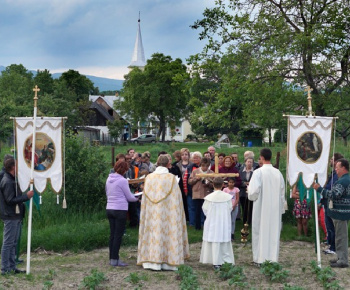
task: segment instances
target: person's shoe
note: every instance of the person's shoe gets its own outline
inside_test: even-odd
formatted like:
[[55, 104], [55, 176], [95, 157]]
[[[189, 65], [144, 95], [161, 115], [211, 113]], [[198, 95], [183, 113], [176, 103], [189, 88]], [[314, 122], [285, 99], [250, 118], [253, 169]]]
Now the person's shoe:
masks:
[[324, 254], [334, 255], [337, 253], [329, 249], [328, 249], [324, 251]]
[[213, 265], [214, 269], [215, 270], [219, 270], [221, 267], [221, 265]]
[[3, 271], [2, 270], [1, 275], [5, 276], [3, 275], [8, 275], [12, 273], [9, 271]]
[[335, 263], [338, 261], [338, 258], [333, 258], [335, 259], [331, 259], [330, 262], [329, 260], [330, 264]]
[[110, 265], [113, 266], [117, 266], [118, 264], [118, 260], [116, 259], [110, 259]]
[[124, 261], [118, 260], [118, 264], [116, 266], [120, 267], [124, 267], [128, 266], [128, 264], [123, 262]]
[[13, 270], [14, 274], [23, 274], [27, 272], [25, 270], [21, 270], [16, 268]]
[[338, 261], [338, 262], [332, 263], [329, 265], [333, 268], [345, 268], [349, 267], [349, 265]]

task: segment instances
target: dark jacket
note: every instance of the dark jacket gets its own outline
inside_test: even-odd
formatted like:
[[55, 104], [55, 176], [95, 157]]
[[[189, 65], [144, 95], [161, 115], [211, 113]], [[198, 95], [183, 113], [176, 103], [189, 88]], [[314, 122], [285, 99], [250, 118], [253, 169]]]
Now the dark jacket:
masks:
[[350, 220], [350, 179], [349, 174], [345, 174], [339, 178], [332, 188], [332, 190], [328, 190], [321, 187], [318, 188], [317, 191], [329, 199], [333, 201], [333, 208], [328, 208], [328, 214], [332, 219], [341, 220]]
[[[24, 206], [23, 202], [30, 200], [26, 194], [22, 195], [22, 192], [17, 184], [16, 184], [14, 176], [7, 172], [5, 172], [3, 177], [0, 183], [0, 216], [2, 220], [10, 220], [23, 219], [24, 215]], [[17, 215], [16, 211], [16, 207], [17, 203], [20, 211]], [[15, 190], [17, 186], [17, 191]]]

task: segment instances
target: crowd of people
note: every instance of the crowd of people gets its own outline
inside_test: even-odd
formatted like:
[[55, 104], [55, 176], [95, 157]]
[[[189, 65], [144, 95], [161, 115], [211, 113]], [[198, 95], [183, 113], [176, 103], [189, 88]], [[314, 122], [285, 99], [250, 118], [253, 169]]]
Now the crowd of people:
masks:
[[[105, 188], [107, 199], [106, 212], [110, 227], [109, 250], [109, 262], [111, 266], [124, 267], [128, 265], [118, 257], [128, 218], [130, 227], [139, 227], [139, 234], [137, 264], [146, 269], [159, 270], [175, 270], [190, 256], [187, 232], [188, 227], [203, 231], [203, 238], [200, 262], [212, 264], [217, 269], [224, 263], [234, 264], [234, 256], [231, 242], [235, 240], [235, 227], [236, 219], [242, 219], [244, 224], [251, 225], [253, 261], [258, 266], [265, 261], [278, 262], [280, 234], [282, 226], [282, 215], [286, 208], [285, 193], [285, 183], [281, 172], [271, 165], [272, 153], [267, 147], [260, 150], [258, 163], [252, 151], [244, 152], [244, 161], [240, 164], [238, 153], [227, 154], [219, 153], [219, 164], [215, 164], [215, 148], [210, 146], [207, 152], [191, 152], [185, 147], [171, 155], [163, 151], [158, 153], [157, 164], [152, 164], [150, 152], [137, 153], [131, 147], [125, 154], [119, 153], [107, 179]], [[321, 194], [320, 208], [324, 209], [325, 231], [329, 247], [324, 253], [337, 256], [331, 262], [331, 267], [348, 268], [348, 221], [350, 217], [350, 191], [349, 162], [336, 152], [331, 159], [330, 164], [333, 169], [325, 187], [315, 183], [311, 186]], [[16, 246], [21, 223], [24, 215], [24, 202], [33, 197], [33, 191], [22, 194], [15, 180], [15, 159], [11, 156], [5, 156], [4, 165], [0, 175], [0, 206], [1, 218], [4, 223], [4, 234], [1, 252], [1, 269], [3, 274], [24, 272], [16, 268]], [[307, 234], [307, 221], [311, 215], [307, 194], [300, 181], [293, 188], [293, 197], [295, 201], [293, 212], [298, 222], [298, 234]], [[233, 172], [237, 177], [229, 177]]]
[[[138, 264], [148, 269], [159, 270], [174, 270], [189, 257], [187, 234], [187, 227], [192, 227], [197, 230], [203, 229], [203, 241], [200, 262], [213, 264], [216, 269], [226, 262], [234, 264], [234, 259], [231, 242], [235, 240], [235, 224], [237, 219], [242, 219], [244, 224], [252, 225], [252, 241], [253, 261], [257, 266], [267, 260], [277, 262], [279, 254], [279, 243], [282, 224], [282, 215], [286, 208], [285, 193], [285, 183], [281, 172], [271, 165], [272, 151], [267, 148], [262, 149], [257, 162], [252, 151], [245, 151], [243, 163], [239, 163], [239, 155], [235, 152], [229, 155], [218, 153], [218, 164], [215, 164], [215, 148], [210, 146], [207, 152], [190, 152], [186, 147], [171, 154], [159, 151], [157, 165], [150, 162], [150, 152], [139, 153], [131, 148], [124, 154], [117, 154], [116, 166], [123, 164], [129, 168], [124, 174], [114, 169], [108, 178], [106, 188], [108, 201], [107, 214], [112, 209], [113, 195], [110, 195], [108, 186], [112, 186], [115, 173], [124, 177], [125, 197], [123, 213], [123, 219], [118, 220], [122, 225], [119, 230], [114, 230], [113, 225], [119, 222], [110, 220], [111, 227], [110, 248], [110, 264], [114, 266], [123, 266], [127, 264], [119, 260], [118, 252], [125, 229], [127, 211], [129, 215], [131, 227], [139, 225]], [[325, 209], [320, 212], [326, 222], [324, 227], [329, 247], [324, 253], [336, 253], [335, 231], [327, 201], [332, 199], [338, 176], [334, 170], [324, 190], [319, 209]], [[307, 234], [308, 220], [312, 215], [306, 191], [300, 181], [293, 188], [293, 197], [295, 201], [293, 212], [297, 221], [298, 234]], [[331, 264], [332, 267], [349, 265], [342, 252], [341, 248], [339, 256], [340, 262]], [[339, 160], [345, 160], [337, 153], [331, 158], [331, 167]], [[125, 187], [127, 179], [136, 179], [142, 177], [141, 182], [134, 182]], [[227, 173], [236, 173], [237, 177], [227, 177]], [[139, 192], [138, 198], [129, 194]], [[219, 171], [218, 175], [212, 174]]]

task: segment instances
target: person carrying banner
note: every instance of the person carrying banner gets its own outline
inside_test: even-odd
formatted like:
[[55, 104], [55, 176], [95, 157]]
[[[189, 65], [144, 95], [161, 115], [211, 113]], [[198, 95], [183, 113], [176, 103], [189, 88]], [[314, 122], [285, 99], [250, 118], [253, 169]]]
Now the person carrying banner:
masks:
[[16, 268], [16, 263], [15, 258], [19, 229], [21, 223], [24, 215], [24, 207], [23, 203], [33, 197], [35, 191], [29, 191], [24, 195], [15, 181], [16, 167], [14, 158], [7, 159], [4, 164], [5, 173], [0, 183], [0, 206], [1, 218], [4, 222], [3, 241], [1, 252], [1, 274], [4, 275], [13, 273], [15, 274], [24, 273], [26, 272]]
[[349, 196], [350, 188], [349, 165], [348, 159], [340, 158], [335, 166], [335, 170], [339, 178], [330, 191], [322, 187], [317, 183], [313, 183], [313, 188], [323, 196], [329, 199], [328, 214], [333, 220], [335, 231], [335, 246], [337, 257], [338, 258], [330, 260], [330, 267], [345, 268], [349, 267], [348, 254], [348, 220], [350, 220], [350, 194]]
[[263, 166], [255, 170], [248, 187], [248, 199], [254, 201], [252, 220], [252, 240], [253, 262], [258, 265], [268, 260], [274, 262], [278, 262], [280, 235], [282, 224], [282, 215], [284, 212], [284, 204], [285, 200], [284, 193], [284, 180], [280, 171], [272, 166], [271, 161], [272, 153], [270, 149], [265, 148], [260, 151], [260, 158], [263, 162]]

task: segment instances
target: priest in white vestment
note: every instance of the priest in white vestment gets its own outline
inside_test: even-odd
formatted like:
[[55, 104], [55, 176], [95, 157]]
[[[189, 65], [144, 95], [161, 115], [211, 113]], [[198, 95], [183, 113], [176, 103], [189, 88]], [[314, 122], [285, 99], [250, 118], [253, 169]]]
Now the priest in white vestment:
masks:
[[220, 176], [213, 179], [214, 192], [208, 195], [204, 199], [204, 203], [202, 207], [203, 211], [206, 216], [206, 219], [204, 223], [203, 240], [200, 258], [200, 262], [203, 263], [213, 264], [215, 268], [219, 268], [222, 264], [227, 263], [234, 264], [234, 258], [231, 240], [231, 222], [232, 200], [232, 196], [229, 194], [221, 191], [224, 181]]
[[248, 199], [253, 201], [252, 226], [252, 241], [253, 261], [258, 264], [260, 264], [266, 261], [278, 262], [280, 237], [280, 234], [282, 226], [282, 215], [284, 212], [284, 204], [285, 200], [284, 189], [284, 179], [280, 171], [272, 166], [271, 161], [272, 153], [270, 149], [265, 148], [260, 151], [260, 159], [264, 165], [260, 168], [256, 170], [255, 169], [248, 188]]
[[143, 268], [155, 270], [176, 270], [179, 265], [184, 264], [184, 260], [190, 257], [186, 222], [181, 192], [176, 177], [167, 170], [169, 160], [166, 156], [162, 155], [158, 157], [157, 166], [155, 171], [147, 176], [145, 180], [141, 207], [139, 233], [138, 250], [137, 265], [142, 265]]

